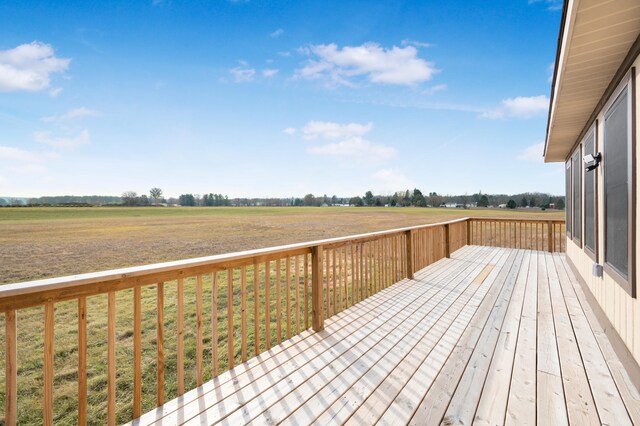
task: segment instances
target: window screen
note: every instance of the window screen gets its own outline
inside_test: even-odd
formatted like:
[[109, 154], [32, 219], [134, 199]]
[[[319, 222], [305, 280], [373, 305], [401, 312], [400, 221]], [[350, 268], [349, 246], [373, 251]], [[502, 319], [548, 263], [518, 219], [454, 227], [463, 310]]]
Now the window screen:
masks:
[[581, 181], [582, 161], [580, 148], [579, 146], [572, 158], [572, 196], [573, 218], [573, 237], [577, 242], [581, 241], [581, 230], [582, 226], [581, 209]]
[[566, 171], [565, 175], [566, 179], [565, 194], [565, 199], [566, 221], [566, 231], [569, 237], [571, 235], [572, 227], [572, 217], [571, 200], [572, 196], [571, 189], [571, 161], [567, 161], [565, 167], [566, 165]]
[[[595, 240], [596, 231], [595, 210], [596, 206], [595, 197], [595, 193], [596, 169], [594, 170], [584, 172], [584, 209], [585, 231], [584, 240], [585, 246], [595, 253], [595, 249], [596, 245]], [[592, 132], [586, 139], [584, 143], [584, 155], [591, 154], [595, 155], [595, 132]]]
[[628, 112], [628, 94], [626, 88], [606, 114], [604, 128], [604, 183], [605, 209], [605, 262], [611, 266], [624, 277], [628, 278], [628, 265], [629, 255], [628, 248], [629, 226], [629, 158], [630, 138]]

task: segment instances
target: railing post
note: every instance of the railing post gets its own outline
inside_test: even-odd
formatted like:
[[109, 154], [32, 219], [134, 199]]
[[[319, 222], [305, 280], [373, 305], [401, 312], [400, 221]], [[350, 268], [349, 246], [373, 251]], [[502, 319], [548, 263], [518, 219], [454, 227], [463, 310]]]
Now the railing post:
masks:
[[472, 219], [467, 219], [466, 224], [466, 245], [471, 245], [471, 223]]
[[445, 224], [444, 226], [445, 240], [445, 257], [447, 258], [451, 258], [450, 253], [451, 255], [450, 248], [450, 229], [449, 224]]
[[410, 230], [405, 232], [406, 238], [406, 259], [407, 279], [414, 279], [413, 260], [413, 252], [412, 235], [412, 231]]
[[5, 365], [5, 420], [6, 426], [15, 426], [17, 423], [17, 337], [16, 314], [16, 310], [10, 310], [5, 312], [5, 342], [6, 346], [5, 353], [6, 358]]
[[313, 246], [311, 254], [312, 260], [312, 326], [314, 331], [318, 332], [324, 330], [323, 294], [323, 275], [322, 266], [323, 262], [322, 257], [322, 246]]
[[553, 253], [554, 249], [553, 248], [553, 240], [554, 242], [553, 235], [553, 226], [552, 221], [548, 221], [547, 223], [548, 231], [548, 251], [552, 253]]

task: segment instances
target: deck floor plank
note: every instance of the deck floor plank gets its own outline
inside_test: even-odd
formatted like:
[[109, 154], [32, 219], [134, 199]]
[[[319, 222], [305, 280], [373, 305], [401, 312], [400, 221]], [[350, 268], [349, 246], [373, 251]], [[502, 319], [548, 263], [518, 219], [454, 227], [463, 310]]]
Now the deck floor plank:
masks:
[[468, 245], [416, 273], [413, 280], [404, 279], [326, 320], [323, 332], [305, 331], [133, 421], [131, 425], [168, 424], [405, 424], [436, 425], [440, 424], [519, 425], [548, 424], [640, 424], [640, 396], [599, 323], [563, 254]]
[[526, 291], [529, 283], [528, 278], [531, 257], [531, 253], [527, 252], [524, 257], [522, 265], [518, 275], [511, 301], [502, 327], [485, 382], [475, 416], [474, 423], [480, 425], [487, 425], [504, 424], [509, 393], [509, 386], [511, 381], [513, 364], [515, 356], [516, 346]]
[[501, 257], [481, 284], [484, 288], [475, 295], [473, 300], [468, 303], [462, 316], [462, 321], [456, 321], [448, 330], [439, 343], [423, 361], [413, 376], [409, 379], [400, 392], [386, 409], [382, 417], [378, 419], [378, 424], [385, 424], [408, 423], [415, 410], [452, 352], [460, 340], [464, 332], [468, 327], [470, 322], [493, 286], [501, 268], [503, 268], [509, 253], [502, 253]]
[[505, 284], [512, 268], [511, 267], [516, 255], [516, 250], [510, 254], [507, 264], [501, 270], [496, 282], [478, 310], [473, 322], [467, 328], [460, 340], [417, 407], [410, 421], [411, 425], [434, 424], [440, 424], [443, 420], [457, 386], [476, 347], [479, 339], [492, 313], [497, 309], [497, 300], [503, 300], [510, 292], [509, 286]]
[[516, 287], [518, 283], [517, 278], [520, 274], [523, 261], [523, 253], [519, 252], [507, 277], [503, 297], [498, 299], [477, 343], [454, 394], [445, 415], [443, 422], [447, 424], [454, 424], [467, 425], [472, 423], [477, 406], [480, 400], [483, 388], [503, 324], [515, 290], [524, 287], [524, 281], [520, 281], [520, 285]]
[[[418, 320], [421, 307], [414, 302], [418, 300], [425, 302], [430, 301], [434, 307], [452, 289], [447, 285], [461, 270], [468, 267], [474, 263], [465, 262], [443, 270], [442, 274], [427, 280], [435, 285], [422, 287], [422, 292], [413, 296], [406, 306], [400, 306], [396, 310], [380, 314], [376, 312], [373, 318], [346, 337], [339, 340], [334, 333], [339, 329], [333, 324], [325, 328], [326, 337], [323, 342], [330, 341], [330, 345], [317, 345], [311, 348], [311, 354], [301, 354], [274, 368], [270, 372], [240, 389], [222, 401], [211, 404], [208, 400], [204, 404], [206, 411], [199, 411], [200, 404], [192, 404], [182, 415], [184, 420], [203, 418], [209, 423], [221, 421], [234, 425], [245, 423], [315, 375], [323, 376], [323, 383], [334, 376], [340, 365], [349, 365], [354, 362], [354, 358], [360, 349], [368, 350], [372, 345], [383, 344], [382, 338], [392, 332], [406, 332], [412, 327], [412, 321]], [[263, 389], [272, 389], [264, 394]]]
[[560, 286], [559, 279], [551, 254], [547, 253], [545, 257], [548, 272], [551, 301], [557, 336], [558, 353], [560, 358], [561, 371], [567, 407], [567, 413], [570, 424], [591, 425], [599, 425], [600, 423], [580, 352], [577, 345], [575, 336]]
[[537, 388], [537, 418], [539, 422], [544, 418], [549, 424], [558, 425], [568, 424], [568, 418], [561, 373], [560, 361], [558, 353], [557, 341], [549, 287], [549, 278], [544, 255], [538, 254], [538, 313], [537, 354], [537, 374], [536, 378]]
[[[268, 409], [253, 421], [259, 424], [264, 423], [278, 423], [283, 420], [309, 399], [323, 402], [319, 404], [306, 404], [304, 410], [294, 414], [295, 423], [304, 423], [313, 421], [336, 398], [340, 396], [340, 390], [347, 388], [351, 385], [350, 379], [356, 379], [375, 363], [377, 371], [383, 368], [383, 364], [388, 361], [386, 355], [399, 344], [407, 345], [412, 336], [411, 331], [418, 327], [427, 327], [439, 311], [450, 304], [450, 300], [458, 294], [456, 290], [459, 283], [468, 269], [476, 267], [476, 263], [467, 263], [451, 269], [456, 273], [445, 278], [449, 285], [434, 294], [426, 294], [415, 299], [423, 304], [414, 302], [415, 310], [403, 312], [409, 317], [397, 325], [391, 326], [387, 329], [380, 327], [375, 332], [378, 337], [364, 339], [351, 347], [345, 357], [336, 356], [314, 366], [306, 365], [294, 375], [288, 376], [291, 381], [281, 382], [277, 393], [285, 397], [278, 401], [273, 395], [266, 396], [260, 395], [245, 406], [249, 415], [240, 412], [236, 415], [225, 419], [225, 423], [236, 425], [252, 420], [251, 415], [260, 414], [262, 410]], [[309, 370], [308, 376], [304, 375]]]
[[[318, 345], [324, 345], [329, 350], [332, 346], [332, 341], [346, 337], [354, 331], [368, 323], [378, 315], [395, 312], [394, 309], [400, 310], [409, 305], [425, 289], [412, 286], [412, 281], [404, 280], [396, 285], [358, 303], [353, 309], [347, 310], [331, 318], [331, 324], [337, 328], [336, 332], [325, 331], [318, 333], [307, 331], [286, 341], [281, 344], [242, 364], [197, 388], [187, 393], [181, 398], [174, 399], [161, 407], [146, 414], [132, 423], [139, 425], [152, 424], [161, 420], [168, 424], [170, 419], [165, 417], [170, 416], [175, 420], [176, 412], [185, 413], [188, 409], [189, 405], [194, 403], [200, 405], [199, 400], [209, 394], [213, 394], [219, 399], [234, 392], [271, 371], [278, 366], [287, 362], [293, 357]], [[440, 262], [428, 271], [421, 271], [415, 275], [435, 280], [438, 276], [450, 272], [444, 263]], [[482, 251], [472, 250], [470, 254], [476, 255]]]
[[[355, 383], [330, 407], [317, 419], [317, 423], [342, 423], [347, 422], [353, 424], [372, 424], [377, 422], [380, 417], [416, 370], [421, 361], [428, 355], [452, 326], [460, 322], [466, 326], [473, 315], [469, 315], [470, 301], [476, 297], [481, 297], [487, 286], [479, 286], [474, 282], [478, 274], [482, 274], [482, 264], [468, 273], [462, 282], [462, 290], [456, 295], [457, 299], [451, 304], [444, 307], [438, 307], [438, 311], [431, 314], [429, 320], [412, 331], [416, 334], [412, 339], [413, 346], [404, 348], [396, 347], [385, 357], [386, 365], [382, 366], [380, 362], [370, 368], [366, 374]], [[436, 313], [442, 315], [436, 318]]]
[[567, 306], [584, 363], [585, 370], [592, 392], [601, 423], [611, 425], [631, 425], [631, 421], [615, 382], [611, 375], [607, 361], [601, 351], [590, 323], [585, 314], [583, 307], [575, 296], [575, 286], [568, 279], [569, 275], [565, 273], [558, 274]]
[[537, 254], [531, 254], [529, 261], [526, 292], [522, 310], [517, 338], [515, 355], [510, 384], [505, 424], [515, 426], [528, 426], [536, 424], [536, 369], [537, 331]]

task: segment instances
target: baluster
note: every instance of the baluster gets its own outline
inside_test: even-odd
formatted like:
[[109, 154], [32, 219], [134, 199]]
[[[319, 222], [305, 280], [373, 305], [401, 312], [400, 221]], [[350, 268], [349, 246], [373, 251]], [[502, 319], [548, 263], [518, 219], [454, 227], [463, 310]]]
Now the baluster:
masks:
[[269, 350], [271, 347], [271, 323], [270, 300], [271, 274], [271, 268], [270, 270], [271, 262], [266, 260], [265, 265], [265, 328], [266, 350]]
[[44, 425], [53, 425], [53, 400], [54, 360], [54, 305], [51, 301], [45, 304], [45, 319], [44, 323], [45, 329], [44, 352]]
[[141, 314], [142, 309], [141, 300], [141, 287], [137, 286], [134, 289], [134, 305], [133, 310], [134, 334], [133, 338], [134, 354], [134, 379], [133, 402], [133, 414], [134, 418], [140, 417], [141, 413], [142, 380], [141, 351], [141, 329], [142, 325]]
[[177, 285], [177, 369], [178, 391], [178, 395], [180, 396], [184, 394], [184, 311], [183, 313], [184, 305], [184, 282], [182, 278], [179, 278]]
[[304, 313], [305, 329], [309, 329], [309, 299], [308, 295], [309, 283], [309, 255], [304, 253]]
[[247, 361], [247, 294], [247, 269], [245, 264], [241, 268], [241, 354], [243, 362]]
[[296, 310], [295, 314], [296, 322], [296, 334], [300, 334], [300, 303], [299, 290], [300, 284], [299, 273], [300, 269], [299, 264], [299, 257], [297, 254], [295, 257], [295, 300]]
[[203, 328], [202, 330], [203, 322], [203, 280], [202, 275], [198, 275], [196, 279], [196, 365], [197, 387], [201, 386], [203, 383]]
[[114, 290], [108, 293], [108, 309], [107, 338], [108, 342], [107, 365], [107, 423], [111, 426], [115, 426], [116, 422], [116, 342], [115, 327], [116, 305], [116, 299]]
[[157, 334], [156, 338], [157, 342], [157, 388], [156, 395], [157, 400], [156, 402], [158, 407], [164, 404], [164, 382], [165, 378], [164, 371], [165, 367], [164, 354], [164, 283], [160, 282], [157, 286], [157, 297], [156, 320], [156, 330]]
[[218, 271], [214, 271], [212, 275], [212, 373], [213, 377], [217, 377], [219, 373], [218, 340]]
[[276, 293], [277, 297], [276, 308], [276, 315], [277, 343], [280, 344], [282, 335], [281, 328], [281, 259], [277, 259], [276, 264]]
[[87, 395], [87, 338], [86, 315], [86, 297], [79, 297], [78, 300], [78, 425], [86, 425], [87, 421], [86, 415]]
[[228, 339], [228, 368], [233, 370], [234, 366], [235, 357], [234, 348], [234, 340], [233, 317], [233, 288], [234, 276], [233, 278], [234, 271], [232, 267], [227, 270], [227, 294], [228, 292], [227, 299]]

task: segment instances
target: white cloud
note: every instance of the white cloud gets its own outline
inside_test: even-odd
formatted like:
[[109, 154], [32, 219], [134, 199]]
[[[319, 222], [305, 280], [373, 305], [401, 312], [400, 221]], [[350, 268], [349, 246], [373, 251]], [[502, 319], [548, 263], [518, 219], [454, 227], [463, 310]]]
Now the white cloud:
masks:
[[283, 129], [283, 133], [284, 133], [288, 135], [294, 135], [296, 132], [297, 131], [296, 128], [290, 127]]
[[98, 112], [84, 107], [80, 107], [66, 112], [60, 115], [47, 116], [42, 118], [41, 121], [45, 122], [49, 122], [64, 121], [73, 119], [78, 118], [92, 116], [97, 116]]
[[547, 5], [547, 9], [553, 11], [557, 11], [562, 9], [563, 4], [563, 0], [529, 0], [528, 3], [531, 4], [541, 3]]
[[544, 142], [540, 142], [529, 146], [520, 153], [517, 158], [522, 161], [526, 161], [543, 163]]
[[423, 95], [425, 95], [429, 96], [442, 91], [446, 91], [449, 87], [445, 84], [440, 84], [430, 87], [422, 92]]
[[0, 92], [21, 91], [37, 91], [45, 89], [49, 87], [51, 74], [65, 72], [68, 68], [71, 59], [57, 58], [54, 54], [54, 50], [50, 45], [35, 41], [29, 44], [23, 44], [8, 50], [0, 51]]
[[549, 98], [543, 94], [538, 96], [532, 96], [528, 97], [520, 96], [513, 98], [508, 98], [503, 100], [500, 107], [484, 111], [480, 116], [481, 118], [496, 119], [512, 117], [517, 118], [531, 118], [545, 114], [548, 110], [549, 102]]
[[413, 46], [400, 47], [394, 46], [390, 49], [386, 49], [375, 43], [366, 43], [360, 46], [345, 46], [341, 49], [334, 43], [326, 45], [316, 45], [299, 49], [299, 53], [315, 57], [307, 62], [305, 66], [296, 72], [296, 77], [308, 79], [325, 79], [331, 84], [338, 84], [353, 86], [359, 77], [367, 80], [372, 83], [399, 85], [414, 85], [431, 79], [437, 71], [433, 64], [417, 57], [417, 49]]
[[229, 71], [233, 76], [236, 83], [250, 82], [253, 81], [256, 71], [252, 68], [246, 68], [246, 64], [243, 64], [243, 66], [230, 69]]
[[401, 41], [401, 45], [404, 46], [413, 46], [421, 48], [425, 48], [433, 46], [431, 45], [433, 44], [407, 39], [405, 39]]
[[352, 137], [341, 141], [333, 143], [309, 147], [308, 152], [315, 154], [338, 157], [351, 158], [359, 161], [376, 162], [392, 158], [397, 154], [394, 148], [380, 144], [373, 143], [360, 137]]
[[90, 140], [89, 130], [85, 129], [75, 136], [63, 137], [57, 137], [51, 136], [50, 132], [38, 132], [34, 133], [34, 139], [38, 142], [57, 148], [72, 149], [78, 146], [88, 144]]
[[278, 28], [270, 34], [270, 37], [275, 38], [277, 38], [281, 36], [284, 32], [285, 31], [281, 28]]
[[274, 76], [280, 71], [277, 69], [264, 69], [262, 72], [263, 76], [267, 78], [269, 78]]
[[41, 156], [38, 154], [30, 151], [24, 150], [18, 148], [7, 146], [0, 146], [0, 160], [18, 161], [25, 162], [36, 162], [41, 160]]
[[[376, 162], [386, 160], [392, 158], [396, 155], [396, 150], [392, 147], [381, 144], [377, 144], [363, 138], [364, 135], [370, 132], [373, 128], [373, 123], [370, 122], [366, 124], [352, 123], [341, 124], [333, 122], [314, 121], [310, 121], [301, 129], [304, 139], [309, 140], [321, 140], [325, 143], [306, 148], [309, 153], [328, 156], [348, 158], [360, 162]], [[297, 129], [291, 128], [287, 128], [284, 133], [294, 134]]]
[[302, 130], [305, 139], [312, 140], [310, 139], [322, 138], [330, 140], [334, 140], [352, 137], [362, 136], [373, 129], [373, 123], [361, 124], [355, 123], [341, 124], [333, 122], [309, 121]]
[[382, 190], [391, 191], [396, 191], [414, 188], [417, 186], [414, 181], [404, 175], [403, 173], [393, 169], [381, 169], [373, 174], [372, 178], [379, 182], [377, 186]]
[[524, 97], [520, 96], [520, 97], [506, 99], [502, 102], [509, 115], [516, 117], [520, 117], [527, 118], [546, 113], [548, 111], [549, 99], [546, 95], [539, 95], [541, 96]]
[[59, 88], [53, 88], [49, 90], [49, 96], [53, 98], [56, 98], [62, 93], [63, 89], [58, 87]]

